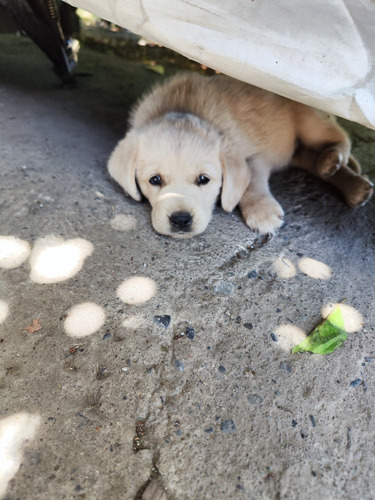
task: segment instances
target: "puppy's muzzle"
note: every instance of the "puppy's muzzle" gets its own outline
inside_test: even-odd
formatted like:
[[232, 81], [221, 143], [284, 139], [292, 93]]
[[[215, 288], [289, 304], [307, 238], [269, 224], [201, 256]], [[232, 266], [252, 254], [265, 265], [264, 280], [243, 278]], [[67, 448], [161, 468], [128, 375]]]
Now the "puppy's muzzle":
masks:
[[187, 212], [177, 212], [173, 213], [169, 216], [170, 224], [172, 231], [177, 232], [175, 231], [189, 232], [191, 229], [193, 218], [191, 214]]

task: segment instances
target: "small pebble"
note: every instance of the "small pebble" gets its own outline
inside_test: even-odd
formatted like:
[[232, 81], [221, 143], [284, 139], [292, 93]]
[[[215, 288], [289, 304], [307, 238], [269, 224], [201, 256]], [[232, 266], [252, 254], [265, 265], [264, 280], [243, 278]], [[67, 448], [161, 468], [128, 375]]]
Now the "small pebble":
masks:
[[100, 379], [105, 377], [106, 375], [107, 367], [105, 365], [101, 365], [101, 366], [97, 368], [97, 378]]
[[276, 313], [280, 313], [283, 311], [281, 309], [277, 308], [276, 311]]
[[248, 277], [249, 279], [253, 279], [257, 277], [258, 274], [256, 270], [253, 270], [248, 273]]
[[106, 332], [103, 337], [103, 340], [107, 340], [107, 339], [111, 338], [111, 334], [110, 332]]
[[368, 363], [374, 360], [375, 358], [373, 357], [366, 357], [364, 358], [365, 362], [369, 362]]
[[260, 395], [256, 394], [252, 394], [250, 395], [249, 395], [247, 399], [248, 399], [249, 403], [256, 406], [262, 403], [263, 402], [263, 398]]
[[174, 362], [174, 364], [177, 370], [181, 372], [185, 371], [184, 370], [184, 363], [181, 361], [176, 359]]
[[271, 337], [272, 341], [277, 342], [278, 342], [278, 337], [273, 333], [271, 333]]
[[313, 427], [317, 426], [316, 425], [315, 419], [313, 415], [309, 415], [309, 417]]
[[220, 365], [218, 368], [218, 370], [220, 373], [224, 373], [226, 372], [226, 368], [224, 366]]
[[223, 281], [221, 281], [218, 285], [214, 287], [214, 292], [226, 295], [230, 295], [231, 293], [234, 289], [234, 285], [231, 283]]
[[181, 429], [177, 429], [176, 432], [177, 435], [180, 436], [181, 436], [182, 432]]
[[220, 426], [220, 430], [224, 433], [231, 433], [236, 431], [236, 427], [233, 420], [232, 419], [228, 419], [228, 420], [223, 421]]
[[250, 255], [248, 251], [244, 250], [240, 250], [240, 251], [236, 253], [237, 260], [238, 259], [245, 259], [249, 258]]
[[293, 419], [292, 420], [292, 427], [296, 427], [297, 425], [297, 421]]
[[355, 388], [359, 386], [362, 382], [362, 379], [358, 378], [359, 379], [356, 379], [350, 382], [350, 386]]
[[282, 362], [280, 362], [280, 369], [281, 369], [288, 372], [289, 373], [293, 372], [292, 371], [290, 364], [284, 361]]
[[214, 428], [211, 426], [205, 429], [204, 430], [205, 433], [210, 434], [214, 433]]
[[154, 316], [154, 323], [165, 328], [168, 328], [169, 324], [170, 324], [171, 318], [169, 315], [162, 315], [160, 316]]
[[347, 432], [347, 443], [346, 448], [349, 450], [351, 447], [351, 429], [352, 428], [348, 427]]
[[193, 327], [189, 326], [187, 326], [185, 330], [185, 336], [190, 340], [194, 340], [195, 336], [195, 329]]
[[129, 370], [129, 368], [125, 367], [123, 368], [122, 369], [123, 372], [128, 372]]
[[243, 326], [248, 329], [253, 329], [253, 324], [251, 323], [244, 323]]

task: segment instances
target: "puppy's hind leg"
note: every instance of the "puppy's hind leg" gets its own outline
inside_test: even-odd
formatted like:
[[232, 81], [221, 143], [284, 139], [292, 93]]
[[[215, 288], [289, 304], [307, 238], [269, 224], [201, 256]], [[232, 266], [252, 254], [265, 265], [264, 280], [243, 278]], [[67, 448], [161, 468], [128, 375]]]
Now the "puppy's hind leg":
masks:
[[257, 161], [251, 163], [250, 167], [252, 172], [251, 181], [240, 202], [240, 206], [241, 212], [248, 227], [262, 234], [275, 234], [276, 230], [283, 224], [283, 218], [284, 212], [280, 205], [270, 193], [268, 182], [270, 172], [269, 168]]
[[373, 184], [366, 176], [362, 176], [354, 173], [350, 167], [345, 165], [346, 166], [341, 167], [339, 171], [331, 177], [326, 180], [340, 190], [344, 196], [347, 204], [352, 207], [355, 207], [363, 205], [370, 199], [373, 193]]
[[[324, 179], [328, 178], [333, 175], [343, 166], [348, 164], [350, 157], [350, 150], [351, 146], [349, 138], [346, 133], [337, 123], [333, 116], [318, 110], [297, 104], [297, 136], [300, 142], [306, 147], [318, 153], [314, 166], [314, 175]], [[353, 158], [353, 161], [359, 166]]]
[[[341, 191], [347, 204], [353, 207], [360, 206], [367, 202], [371, 197], [373, 193], [373, 183], [365, 176], [360, 175], [360, 169], [359, 165], [354, 158], [350, 156], [349, 158], [348, 165], [343, 165], [333, 176], [323, 179]], [[316, 166], [319, 156], [318, 152], [300, 146], [296, 151], [290, 163], [291, 166], [295, 166], [304, 169], [317, 177]]]

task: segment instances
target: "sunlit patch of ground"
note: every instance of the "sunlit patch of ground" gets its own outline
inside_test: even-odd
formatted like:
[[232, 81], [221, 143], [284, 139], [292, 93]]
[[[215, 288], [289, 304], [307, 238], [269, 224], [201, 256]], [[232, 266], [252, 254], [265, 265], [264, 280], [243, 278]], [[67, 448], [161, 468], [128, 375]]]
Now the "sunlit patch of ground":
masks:
[[136, 316], [131, 316], [127, 318], [122, 322], [122, 326], [130, 330], [135, 330], [143, 325], [143, 320], [140, 318]]
[[1, 300], [0, 301], [0, 324], [2, 324], [6, 319], [9, 313], [9, 307], [7, 303], [5, 301]]
[[131, 215], [123, 214], [117, 214], [111, 219], [110, 224], [113, 229], [119, 231], [129, 231], [135, 229], [137, 225], [137, 221], [135, 217]]
[[330, 303], [322, 308], [322, 315], [325, 319], [337, 306], [340, 306], [344, 322], [345, 330], [349, 333], [353, 333], [358, 331], [362, 329], [364, 322], [362, 314], [355, 308], [344, 303], [339, 304], [335, 303], [336, 304]]
[[10, 480], [15, 476], [23, 460], [23, 446], [30, 440], [34, 438], [40, 424], [41, 420], [40, 416], [21, 413], [7, 417], [0, 421], [0, 498], [5, 494]]
[[285, 351], [289, 351], [301, 342], [306, 338], [306, 333], [300, 328], [292, 324], [285, 324], [281, 325], [275, 329], [275, 334], [277, 335], [278, 343], [277, 345]]
[[273, 262], [273, 268], [279, 278], [288, 279], [295, 277], [297, 273], [297, 266], [299, 271], [314, 279], [326, 280], [332, 277], [332, 269], [327, 264], [311, 258], [303, 257], [299, 259], [296, 266], [290, 259], [280, 256]]
[[76, 305], [68, 311], [67, 316], [64, 322], [64, 328], [67, 335], [71, 337], [84, 337], [92, 334], [99, 330], [104, 323], [106, 318], [105, 313], [102, 307], [94, 303], [87, 302]]
[[13, 236], [0, 236], [0, 267], [7, 269], [12, 269], [17, 267], [24, 263], [28, 259], [31, 250], [28, 242]]
[[297, 272], [296, 266], [288, 259], [283, 257], [279, 257], [281, 258], [276, 259], [273, 265], [275, 271], [278, 277], [285, 279], [287, 279], [291, 278], [295, 276]]
[[146, 302], [152, 298], [155, 294], [157, 290], [157, 286], [154, 280], [144, 277], [134, 277], [124, 281], [117, 289], [117, 294], [120, 299], [124, 302], [131, 305], [140, 304]]
[[85, 259], [93, 252], [94, 248], [90, 242], [81, 238], [77, 238], [65, 241], [64, 239], [53, 236], [47, 236], [37, 240], [32, 251], [30, 259], [31, 271], [30, 278], [35, 282], [41, 284], [55, 283], [67, 280], [77, 274], [82, 268]]
[[303, 257], [298, 262], [298, 267], [300, 271], [309, 276], [315, 279], [326, 280], [332, 276], [332, 272], [331, 268], [327, 265], [321, 262], [311, 258]]

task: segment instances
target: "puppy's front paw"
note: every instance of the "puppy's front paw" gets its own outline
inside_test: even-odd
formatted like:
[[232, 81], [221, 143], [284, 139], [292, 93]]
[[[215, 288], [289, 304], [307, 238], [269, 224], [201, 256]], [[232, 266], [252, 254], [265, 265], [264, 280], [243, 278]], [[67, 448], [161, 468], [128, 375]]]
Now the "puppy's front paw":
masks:
[[360, 206], [365, 204], [371, 197], [374, 191], [373, 187], [373, 183], [365, 176], [357, 176], [353, 178], [350, 189], [345, 195], [346, 201], [350, 207], [355, 207]]
[[283, 223], [283, 218], [284, 214], [283, 210], [277, 201], [269, 197], [265, 197], [260, 199], [255, 203], [250, 206], [245, 207], [241, 206], [243, 216], [248, 227], [262, 234], [268, 234], [266, 233], [274, 234]]

